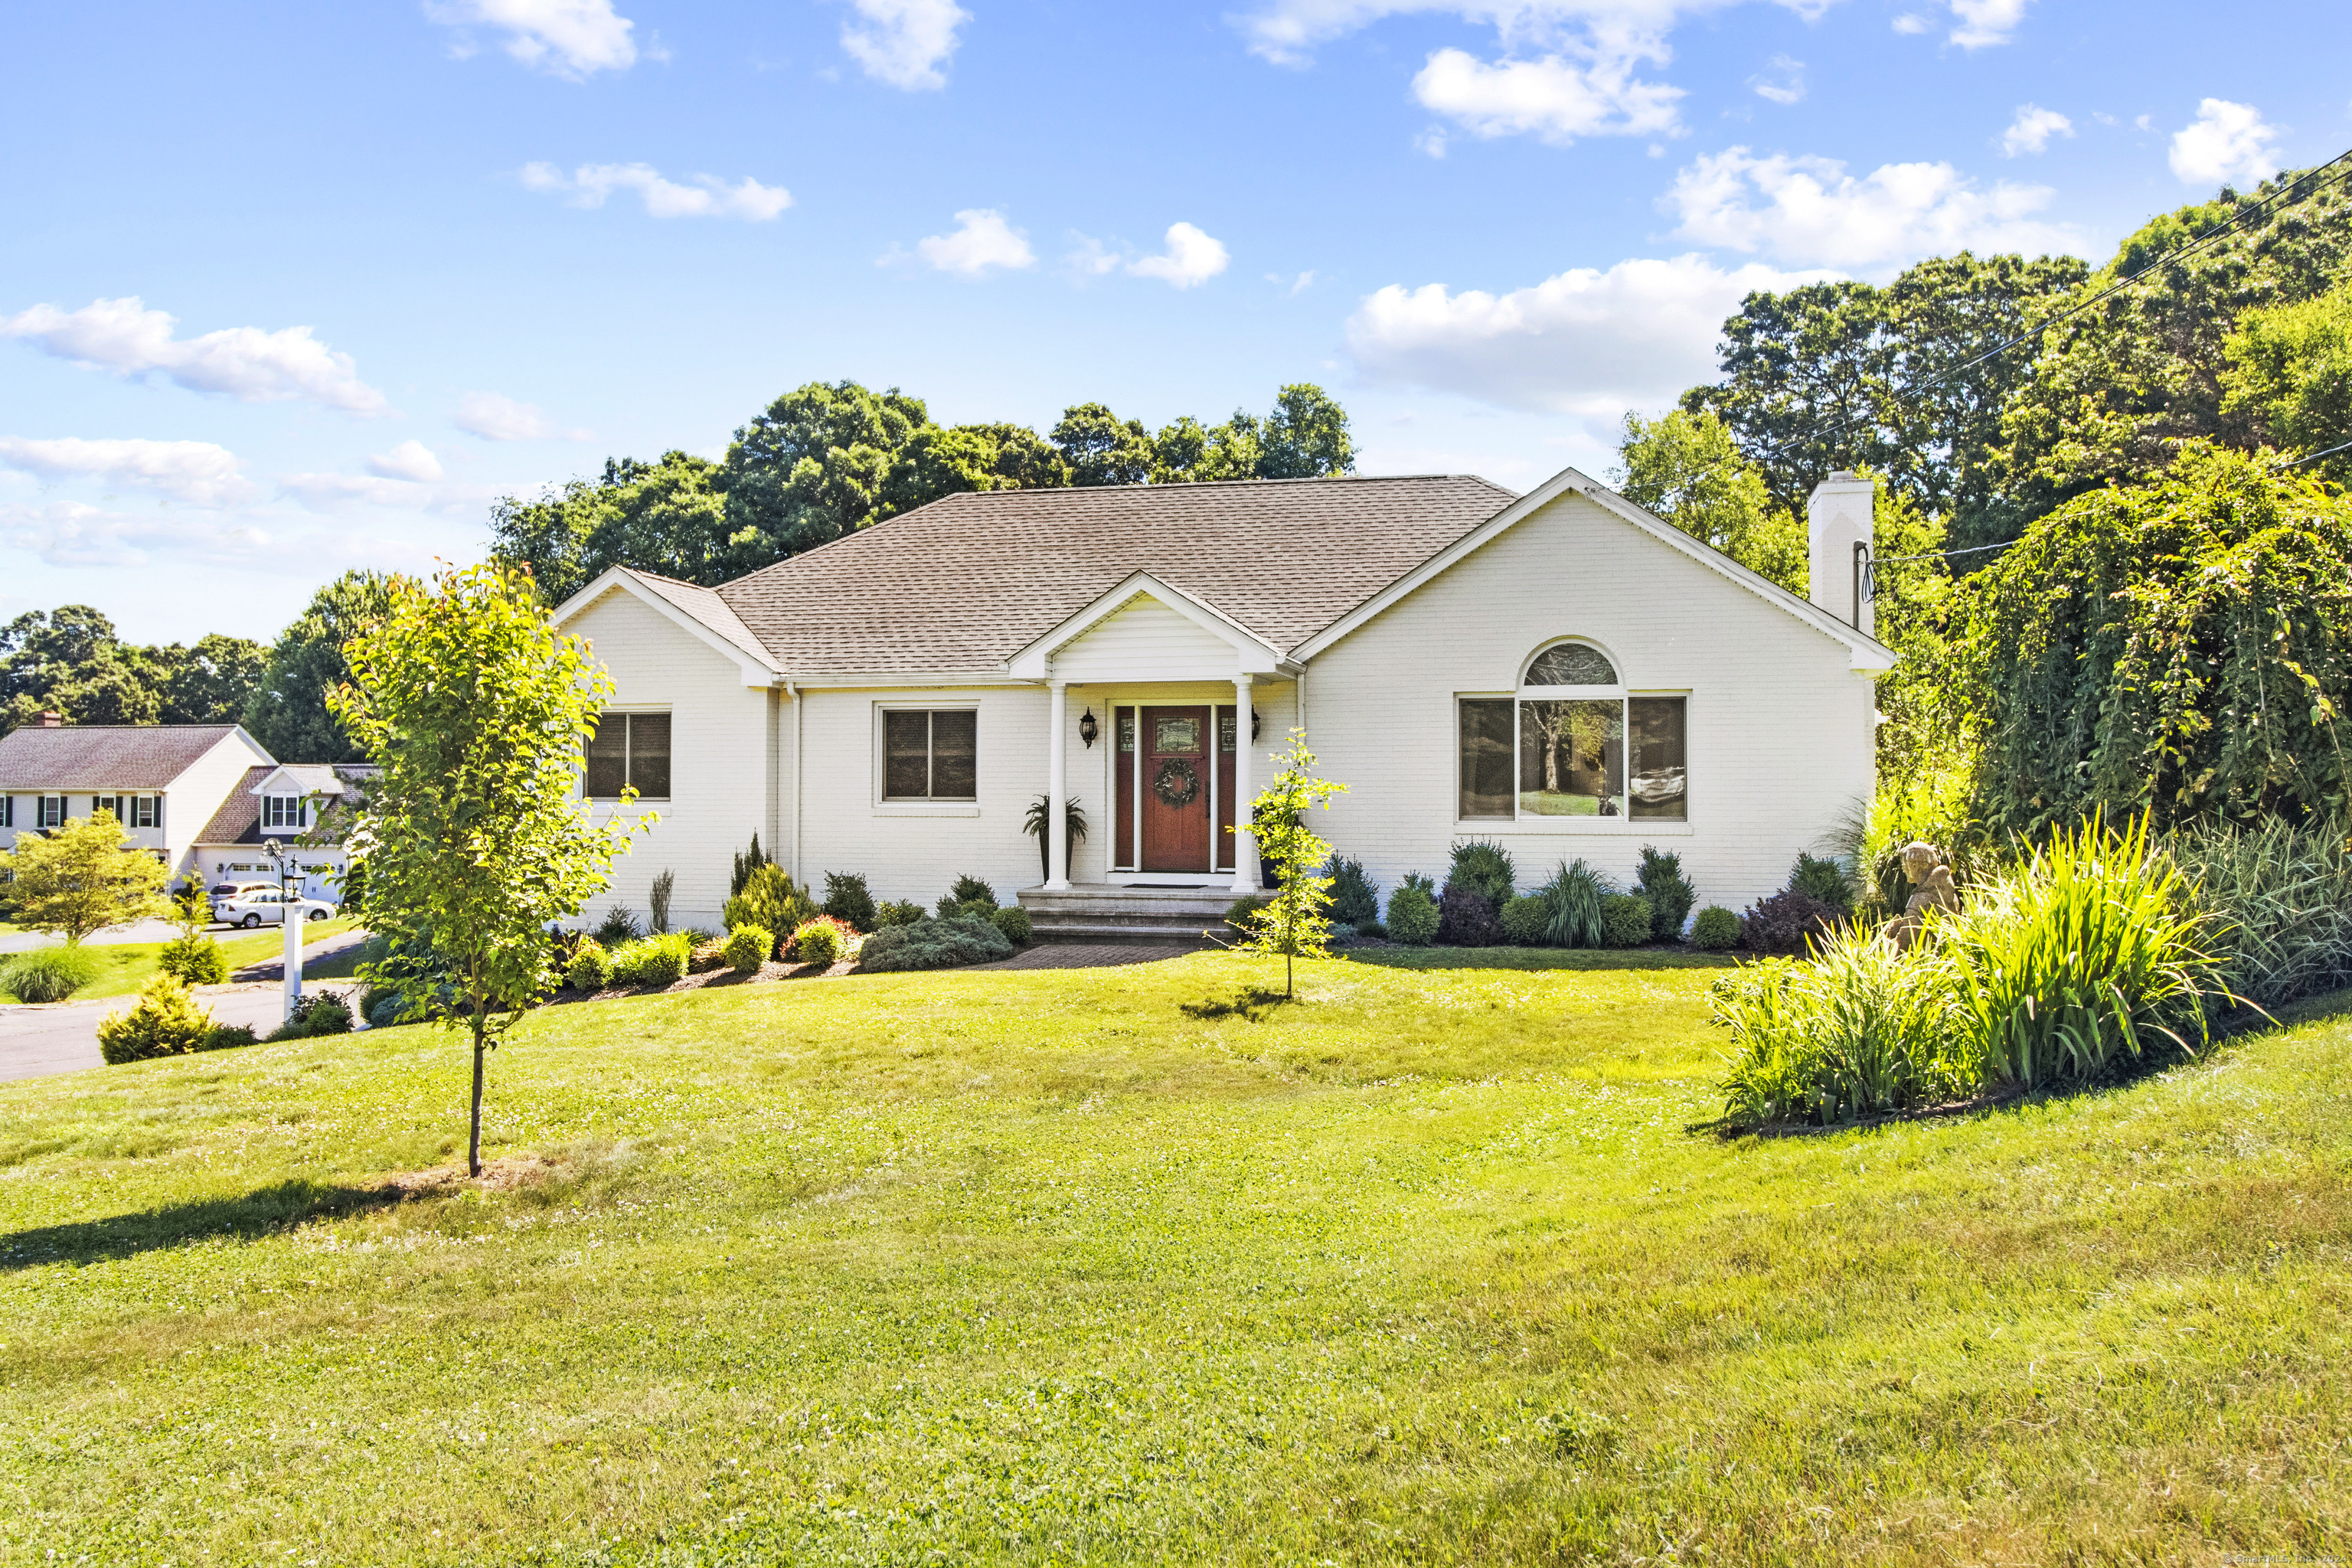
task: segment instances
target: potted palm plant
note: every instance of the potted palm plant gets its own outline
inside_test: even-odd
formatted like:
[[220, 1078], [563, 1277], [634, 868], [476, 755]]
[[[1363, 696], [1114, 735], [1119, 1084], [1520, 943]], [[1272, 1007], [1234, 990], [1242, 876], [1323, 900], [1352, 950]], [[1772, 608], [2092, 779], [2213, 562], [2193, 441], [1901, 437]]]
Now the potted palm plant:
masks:
[[[1046, 795], [1041, 795], [1034, 799], [1024, 817], [1024, 831], [1037, 840], [1041, 860], [1041, 882], [1051, 879], [1049, 842], [1045, 836], [1051, 804]], [[1082, 808], [1074, 798], [1065, 802], [1066, 857], [1075, 860], [1075, 846], [1087, 838], [1087, 825]]]

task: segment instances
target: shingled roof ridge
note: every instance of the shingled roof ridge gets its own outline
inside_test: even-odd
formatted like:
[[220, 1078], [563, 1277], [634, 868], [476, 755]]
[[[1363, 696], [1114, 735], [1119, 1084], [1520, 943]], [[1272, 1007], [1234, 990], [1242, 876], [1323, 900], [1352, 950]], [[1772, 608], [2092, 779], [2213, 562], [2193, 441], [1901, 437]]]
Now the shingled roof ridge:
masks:
[[1466, 473], [1427, 473], [1422, 474], [1322, 476], [1284, 479], [1253, 479], [1133, 485], [1022, 487], [985, 491], [955, 491], [756, 569], [709, 589], [734, 609], [728, 593], [829, 551], [869, 536], [886, 526], [940, 508], [997, 497], [1021, 496], [1026, 498], [1102, 496], [1107, 498], [1231, 488], [1446, 481], [1476, 483], [1515, 500], [1519, 493], [1478, 475]]

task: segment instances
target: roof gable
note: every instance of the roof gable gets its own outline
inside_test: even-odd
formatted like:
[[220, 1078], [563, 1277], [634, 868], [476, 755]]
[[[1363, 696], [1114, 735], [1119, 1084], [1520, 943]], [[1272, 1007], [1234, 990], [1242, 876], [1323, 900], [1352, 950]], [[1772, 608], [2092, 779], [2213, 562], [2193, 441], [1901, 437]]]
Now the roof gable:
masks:
[[553, 610], [551, 618], [560, 626], [613, 591], [626, 592], [739, 666], [746, 686], [766, 686], [781, 672], [771, 656], [740, 617], [713, 589], [624, 567], [610, 568]]
[[1851, 668], [1866, 671], [1895, 668], [1896, 655], [1872, 637], [1637, 506], [1571, 467], [1512, 503], [1317, 633], [1294, 650], [1300, 660], [1315, 656], [1526, 519], [1569, 494], [1580, 494], [1614, 518], [1734, 583], [1849, 649]]
[[[1279, 652], [1213, 607], [1138, 572], [1008, 659], [1009, 673], [1024, 678], [1099, 679], [1115, 673], [1129, 679], [1221, 679], [1239, 671], [1271, 673], [1281, 664]], [[1171, 667], [1171, 674], [1155, 674], [1154, 664]], [[1096, 668], [1108, 657], [1109, 668]]]

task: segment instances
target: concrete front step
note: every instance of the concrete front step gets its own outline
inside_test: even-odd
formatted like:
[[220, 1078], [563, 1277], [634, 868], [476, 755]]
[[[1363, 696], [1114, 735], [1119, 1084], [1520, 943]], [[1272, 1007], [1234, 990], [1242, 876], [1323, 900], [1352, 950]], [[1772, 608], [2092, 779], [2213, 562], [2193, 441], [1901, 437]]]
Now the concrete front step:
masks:
[[1050, 892], [1035, 887], [1020, 889], [1016, 897], [1030, 914], [1037, 941], [1060, 942], [1202, 945], [1202, 931], [1219, 928], [1235, 896], [1226, 886], [1181, 887], [1083, 884]]

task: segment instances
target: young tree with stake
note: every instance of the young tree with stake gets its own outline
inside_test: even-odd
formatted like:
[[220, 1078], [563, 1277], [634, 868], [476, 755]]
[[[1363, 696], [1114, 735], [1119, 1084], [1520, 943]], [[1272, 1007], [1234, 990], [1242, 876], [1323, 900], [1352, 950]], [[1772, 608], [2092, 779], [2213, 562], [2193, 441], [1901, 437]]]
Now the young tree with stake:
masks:
[[1309, 807], [1328, 808], [1332, 796], [1346, 792], [1347, 785], [1313, 777], [1314, 754], [1306, 747], [1303, 731], [1293, 730], [1271, 785], [1253, 802], [1250, 828], [1259, 855], [1276, 868], [1278, 889], [1271, 900], [1247, 917], [1240, 948], [1286, 957], [1286, 999], [1294, 994], [1293, 973], [1296, 957], [1328, 957], [1332, 878], [1320, 874], [1331, 856], [1331, 846], [1303, 825], [1302, 815]]
[[467, 1173], [479, 1175], [485, 1055], [556, 982], [546, 932], [605, 885], [614, 856], [625, 849], [634, 824], [625, 816], [599, 823], [573, 788], [611, 680], [580, 639], [558, 635], [526, 572], [485, 566], [442, 572], [432, 584], [395, 579], [387, 619], [344, 647], [354, 679], [331, 694], [330, 709], [383, 770], [354, 835], [362, 862], [357, 912], [370, 930], [388, 940], [389, 957], [364, 967], [365, 979], [400, 990], [410, 1018], [435, 1016], [470, 1034], [473, 1057]]

